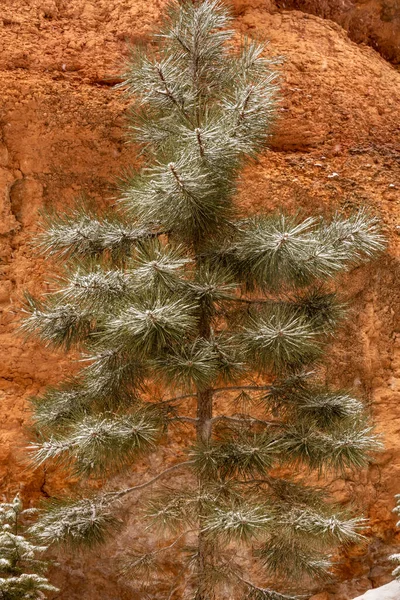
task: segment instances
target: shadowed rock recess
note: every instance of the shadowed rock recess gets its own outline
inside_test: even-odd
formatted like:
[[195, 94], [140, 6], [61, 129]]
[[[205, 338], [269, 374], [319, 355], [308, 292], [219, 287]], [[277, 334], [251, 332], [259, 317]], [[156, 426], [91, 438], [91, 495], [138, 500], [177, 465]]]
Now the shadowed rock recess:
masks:
[[[286, 2], [279, 0], [234, 0], [235, 26], [238, 32], [270, 40], [269, 53], [284, 56], [279, 117], [270, 147], [259, 161], [245, 170], [239, 201], [250, 211], [281, 207], [317, 214], [367, 205], [381, 217], [390, 246], [385, 256], [370, 266], [356, 269], [341, 282], [353, 309], [334, 346], [327, 369], [331, 383], [352, 388], [369, 401], [378, 431], [384, 434], [385, 449], [364, 472], [329, 483], [339, 501], [353, 500], [354, 507], [372, 520], [366, 547], [354, 547], [338, 557], [337, 581], [324, 589], [314, 589], [314, 600], [346, 600], [389, 582], [392, 566], [386, 557], [400, 548], [400, 534], [395, 530], [394, 494], [400, 493], [400, 330], [399, 326], [400, 282], [398, 263], [400, 234], [400, 74], [393, 65], [399, 62], [399, 0]], [[62, 210], [83, 192], [103, 206], [113, 200], [113, 182], [123, 167], [135, 162], [135, 149], [125, 143], [123, 126], [126, 103], [120, 93], [111, 88], [129, 43], [145, 42], [165, 7], [166, 0], [8, 0], [0, 3], [0, 342], [1, 348], [0, 379], [1, 416], [0, 425], [0, 491], [10, 497], [20, 486], [23, 497], [34, 504], [42, 497], [57, 496], [66, 485], [50, 468], [33, 471], [26, 460], [30, 418], [28, 397], [62, 378], [71, 362], [16, 334], [18, 310], [24, 288], [37, 295], [45, 292], [54, 270], [48, 262], [37, 256], [29, 242], [38, 230], [38, 210], [44, 207]], [[129, 528], [106, 550], [98, 550], [85, 560], [66, 554], [52, 580], [61, 590], [59, 600], [124, 600], [136, 598], [134, 586], [119, 581], [112, 560], [135, 534], [135, 503], [128, 508]], [[141, 467], [149, 478], [159, 465], [143, 463]]]

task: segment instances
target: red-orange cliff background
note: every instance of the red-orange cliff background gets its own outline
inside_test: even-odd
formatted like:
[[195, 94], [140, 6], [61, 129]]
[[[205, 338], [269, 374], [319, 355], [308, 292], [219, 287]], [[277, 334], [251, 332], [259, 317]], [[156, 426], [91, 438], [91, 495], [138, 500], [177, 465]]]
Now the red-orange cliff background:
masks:
[[[319, 213], [336, 208], [351, 209], [366, 204], [381, 216], [389, 242], [388, 254], [372, 265], [352, 272], [343, 283], [354, 310], [333, 348], [327, 372], [332, 383], [353, 387], [371, 406], [378, 430], [384, 434], [385, 449], [365, 472], [332, 482], [330, 487], [340, 501], [350, 500], [371, 519], [369, 544], [341, 555], [338, 582], [320, 590], [316, 600], [346, 600], [389, 580], [391, 568], [386, 556], [400, 546], [400, 535], [395, 531], [394, 494], [400, 493], [400, 333], [399, 326], [400, 282], [398, 265], [400, 233], [400, 0], [234, 0], [236, 30], [270, 41], [269, 53], [284, 56], [279, 120], [269, 150], [244, 175], [240, 202], [251, 210], [281, 206]], [[112, 196], [112, 184], [122, 167], [135, 161], [134, 149], [125, 144], [123, 124], [127, 101], [111, 87], [129, 43], [145, 41], [160, 17], [167, 0], [0, 0], [0, 404], [0, 493], [8, 496], [19, 489], [30, 503], [58, 493], [63, 484], [58, 473], [41, 469], [33, 471], [25, 461], [30, 413], [27, 398], [50, 383], [56, 383], [69, 368], [68, 360], [16, 335], [16, 324], [23, 289], [39, 294], [46, 291], [53, 267], [36, 255], [29, 242], [38, 229], [38, 211], [42, 206], [62, 209], [83, 191], [100, 203]], [[54, 597], [64, 600], [121, 600], [137, 598], [134, 587], [117, 580], [111, 558], [129, 542], [125, 534], [106, 551], [100, 549], [89, 557], [65, 555], [54, 577], [62, 591]], [[134, 504], [129, 534], [134, 537]], [[149, 477], [157, 464], [150, 463]]]

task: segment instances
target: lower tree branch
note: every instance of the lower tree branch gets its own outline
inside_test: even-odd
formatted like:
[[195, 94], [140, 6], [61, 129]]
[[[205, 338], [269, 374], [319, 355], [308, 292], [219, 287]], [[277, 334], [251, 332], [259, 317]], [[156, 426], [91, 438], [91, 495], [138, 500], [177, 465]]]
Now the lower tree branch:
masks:
[[256, 298], [252, 299], [251, 299], [236, 297], [227, 296], [223, 298], [223, 300], [229, 302], [236, 302], [250, 304], [268, 304], [268, 303], [276, 305], [282, 303], [278, 301], [277, 300]]
[[169, 419], [169, 422], [174, 422], [174, 421], [190, 423], [191, 424], [196, 424], [198, 421], [198, 419], [193, 417], [185, 416], [176, 416]]
[[270, 593], [271, 600], [275, 598], [282, 600], [297, 600], [298, 597], [279, 593], [272, 589], [264, 588], [260, 587], [248, 580], [235, 573], [236, 578], [242, 582], [246, 586], [254, 590], [262, 593], [266, 595]]
[[221, 416], [216, 416], [211, 419], [211, 423], [213, 423], [222, 420], [226, 420], [241, 423], [249, 422], [250, 423], [258, 423], [267, 426], [278, 427], [282, 427], [284, 423], [277, 421], [269, 421], [248, 416], [238, 417], [234, 417], [226, 415], [219, 415]]
[[113, 492], [108, 492], [105, 497], [119, 498], [124, 496], [132, 492], [138, 491], [143, 489], [153, 484], [158, 480], [166, 475], [171, 472], [188, 466], [194, 464], [195, 461], [185, 461], [174, 465], [163, 471], [156, 476], [150, 480], [142, 484], [131, 487], [124, 490], [117, 491]]
[[156, 402], [157, 405], [168, 404], [169, 404], [191, 398], [197, 398], [197, 393], [195, 392], [193, 393], [185, 394], [183, 395]]

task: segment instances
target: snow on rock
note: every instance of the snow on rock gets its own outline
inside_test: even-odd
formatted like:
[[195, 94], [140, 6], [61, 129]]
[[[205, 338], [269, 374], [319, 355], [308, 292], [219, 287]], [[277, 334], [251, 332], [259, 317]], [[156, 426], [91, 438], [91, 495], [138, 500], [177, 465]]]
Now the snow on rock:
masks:
[[400, 581], [393, 581], [378, 588], [367, 591], [366, 593], [354, 599], [355, 600], [400, 600]]

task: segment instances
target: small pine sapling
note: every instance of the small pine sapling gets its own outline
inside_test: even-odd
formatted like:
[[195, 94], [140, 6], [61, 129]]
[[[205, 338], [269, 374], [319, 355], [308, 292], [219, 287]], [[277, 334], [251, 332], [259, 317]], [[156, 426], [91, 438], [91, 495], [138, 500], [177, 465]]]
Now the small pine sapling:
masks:
[[[34, 400], [34, 417], [43, 440], [36, 446], [35, 463], [58, 462], [81, 477], [104, 479], [103, 492], [52, 504], [33, 530], [45, 543], [64, 542], [93, 546], [115, 530], [118, 503], [140, 493], [146, 517], [144, 528], [153, 526], [160, 536], [158, 545], [145, 551], [133, 547], [124, 572], [138, 581], [164, 582], [165, 596], [208, 600], [237, 596], [249, 600], [290, 600], [304, 578], [326, 578], [330, 568], [329, 553], [334, 547], [359, 541], [363, 521], [344, 514], [317, 486], [318, 475], [363, 468], [378, 445], [361, 402], [346, 391], [326, 386], [317, 366], [345, 309], [333, 290], [333, 277], [374, 258], [384, 246], [378, 222], [363, 209], [349, 216], [299, 218], [282, 214], [246, 215], [234, 201], [242, 168], [248, 159], [256, 157], [267, 145], [277, 94], [274, 62], [265, 58], [263, 45], [247, 40], [235, 48], [228, 12], [220, 0], [183, 1], [169, 5], [167, 17], [150, 50], [135, 49], [126, 70], [124, 88], [131, 102], [129, 131], [141, 150], [143, 167], [125, 177], [116, 209], [105, 214], [79, 207], [63, 215], [49, 215], [39, 247], [67, 270], [60, 285], [42, 301], [28, 297], [24, 329], [52, 346], [81, 353], [84, 369]], [[135, 474], [135, 462], [168, 447], [174, 456], [156, 476], [123, 489], [115, 489], [115, 473]], [[181, 567], [176, 578], [161, 574], [172, 555]]]
[[[400, 581], [400, 553], [395, 553], [388, 558], [393, 562], [397, 564], [395, 568], [392, 572], [392, 574], [396, 579]], [[396, 500], [396, 506], [393, 510], [394, 513], [399, 514], [400, 514], [400, 496], [399, 494], [395, 496]], [[398, 521], [396, 525], [399, 529], [400, 525], [400, 521]]]
[[0, 599], [5, 600], [41, 600], [47, 597], [45, 592], [58, 592], [57, 588], [50, 584], [45, 574], [50, 562], [40, 558], [47, 549], [46, 545], [39, 545], [29, 531], [29, 525], [26, 520], [38, 511], [34, 509], [23, 509], [22, 502], [17, 494], [11, 503], [0, 503]]

